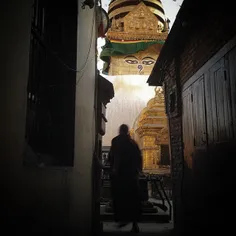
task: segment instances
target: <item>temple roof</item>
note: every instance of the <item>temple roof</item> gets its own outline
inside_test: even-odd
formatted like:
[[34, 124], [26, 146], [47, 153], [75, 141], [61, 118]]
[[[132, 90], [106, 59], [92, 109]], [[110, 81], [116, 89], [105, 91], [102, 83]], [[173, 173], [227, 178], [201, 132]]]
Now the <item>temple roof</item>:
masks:
[[167, 122], [167, 118], [165, 112], [165, 107], [163, 89], [160, 87], [156, 87], [155, 90], [155, 97], [151, 98], [147, 103], [147, 106], [144, 108], [142, 110], [137, 117], [134, 123], [133, 128], [135, 132], [137, 128], [143, 127], [147, 127], [145, 128], [152, 127], [166, 127]]
[[161, 0], [112, 0], [109, 5], [108, 11], [108, 15], [110, 20], [114, 18], [116, 19], [121, 18], [122, 18], [128, 14], [129, 12], [133, 10], [135, 6], [136, 6], [141, 2], [143, 2], [149, 9], [158, 19], [158, 20], [164, 24], [166, 19], [165, 14]]

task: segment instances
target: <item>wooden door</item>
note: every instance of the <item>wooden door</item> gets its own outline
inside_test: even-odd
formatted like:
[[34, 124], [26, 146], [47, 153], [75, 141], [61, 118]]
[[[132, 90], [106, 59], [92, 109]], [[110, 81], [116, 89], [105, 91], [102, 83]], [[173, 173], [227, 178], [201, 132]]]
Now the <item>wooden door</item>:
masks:
[[190, 87], [186, 89], [183, 93], [183, 113], [182, 118], [183, 128], [183, 132], [184, 152], [184, 157], [185, 161], [189, 168], [193, 167], [192, 166], [192, 157], [194, 149], [194, 135], [193, 122], [192, 103], [192, 90], [191, 92], [192, 87], [190, 85]]
[[207, 144], [206, 126], [205, 103], [204, 81], [204, 76], [202, 76], [194, 82], [192, 86], [192, 111], [194, 135], [194, 147], [200, 149], [205, 149]]
[[220, 60], [209, 69], [209, 79], [206, 83], [206, 87], [207, 103], [206, 105], [207, 109], [207, 117], [209, 116], [208, 126], [209, 140], [209, 144], [219, 143], [227, 140], [233, 136], [232, 121], [231, 107], [230, 100], [231, 102], [230, 92], [230, 86], [229, 88], [230, 80], [227, 71], [227, 67], [225, 67], [225, 58], [223, 58]]
[[228, 58], [228, 62], [229, 70], [228, 68], [229, 86], [230, 90], [229, 90], [231, 97], [230, 96], [231, 108], [231, 115], [232, 119], [231, 122], [233, 129], [231, 130], [235, 131], [233, 133], [233, 137], [236, 138], [236, 46], [234, 49], [229, 52]]
[[183, 132], [184, 150], [184, 154], [185, 160], [189, 167], [192, 168], [192, 160], [194, 152], [198, 149], [205, 150], [207, 146], [207, 129], [206, 122], [205, 95], [204, 88], [205, 90], [204, 81], [204, 76], [201, 76], [190, 86], [183, 92]]

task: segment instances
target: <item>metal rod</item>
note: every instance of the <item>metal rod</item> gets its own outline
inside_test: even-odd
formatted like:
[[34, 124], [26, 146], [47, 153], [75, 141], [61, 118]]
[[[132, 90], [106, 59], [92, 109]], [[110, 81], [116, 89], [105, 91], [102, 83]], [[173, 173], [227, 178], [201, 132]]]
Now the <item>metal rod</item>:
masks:
[[172, 217], [172, 207], [169, 199], [164, 189], [162, 182], [160, 180], [160, 185], [164, 194], [166, 199], [169, 206], [169, 218], [171, 221]]

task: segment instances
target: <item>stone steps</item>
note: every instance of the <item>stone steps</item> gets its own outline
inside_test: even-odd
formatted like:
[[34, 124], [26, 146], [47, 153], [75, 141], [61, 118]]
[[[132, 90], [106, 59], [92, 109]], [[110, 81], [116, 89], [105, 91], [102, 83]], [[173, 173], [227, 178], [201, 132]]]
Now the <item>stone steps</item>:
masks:
[[[142, 214], [140, 222], [147, 222], [164, 223], [169, 223], [170, 219], [169, 214], [160, 209], [156, 207], [152, 207], [155, 209], [150, 209], [146, 211], [146, 212]], [[113, 221], [114, 219], [112, 211], [106, 211], [106, 207], [105, 205], [101, 205], [100, 210], [101, 221], [106, 222]]]

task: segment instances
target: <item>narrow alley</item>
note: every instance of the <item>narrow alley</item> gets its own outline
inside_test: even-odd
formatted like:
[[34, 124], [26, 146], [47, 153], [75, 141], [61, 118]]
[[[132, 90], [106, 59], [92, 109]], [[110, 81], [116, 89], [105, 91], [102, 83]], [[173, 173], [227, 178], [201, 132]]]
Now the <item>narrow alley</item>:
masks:
[[[234, 201], [236, 142], [236, 34], [234, 5], [232, 1], [217, 2], [210, 0], [75, 0], [61, 2], [56, 0], [1, 0], [0, 14], [1, 102], [0, 142], [1, 206], [1, 230], [7, 234], [42, 235], [64, 235], [103, 236], [121, 235], [192, 236], [221, 234], [228, 235], [235, 231]], [[112, 178], [118, 173], [112, 161], [107, 165], [114, 151], [113, 146], [114, 137], [121, 136], [120, 124], [127, 124], [127, 131], [124, 136], [132, 146], [132, 157], [137, 156], [138, 161], [124, 158], [128, 166], [127, 177], [132, 172], [135, 176], [134, 180], [130, 177], [119, 182], [121, 191], [126, 191], [134, 198], [126, 202], [126, 211], [131, 204], [134, 211], [140, 210], [141, 219], [118, 229], [115, 220], [114, 192]], [[130, 232], [134, 225], [139, 225], [140, 233]], [[124, 147], [121, 152], [124, 157], [128, 152]]]

